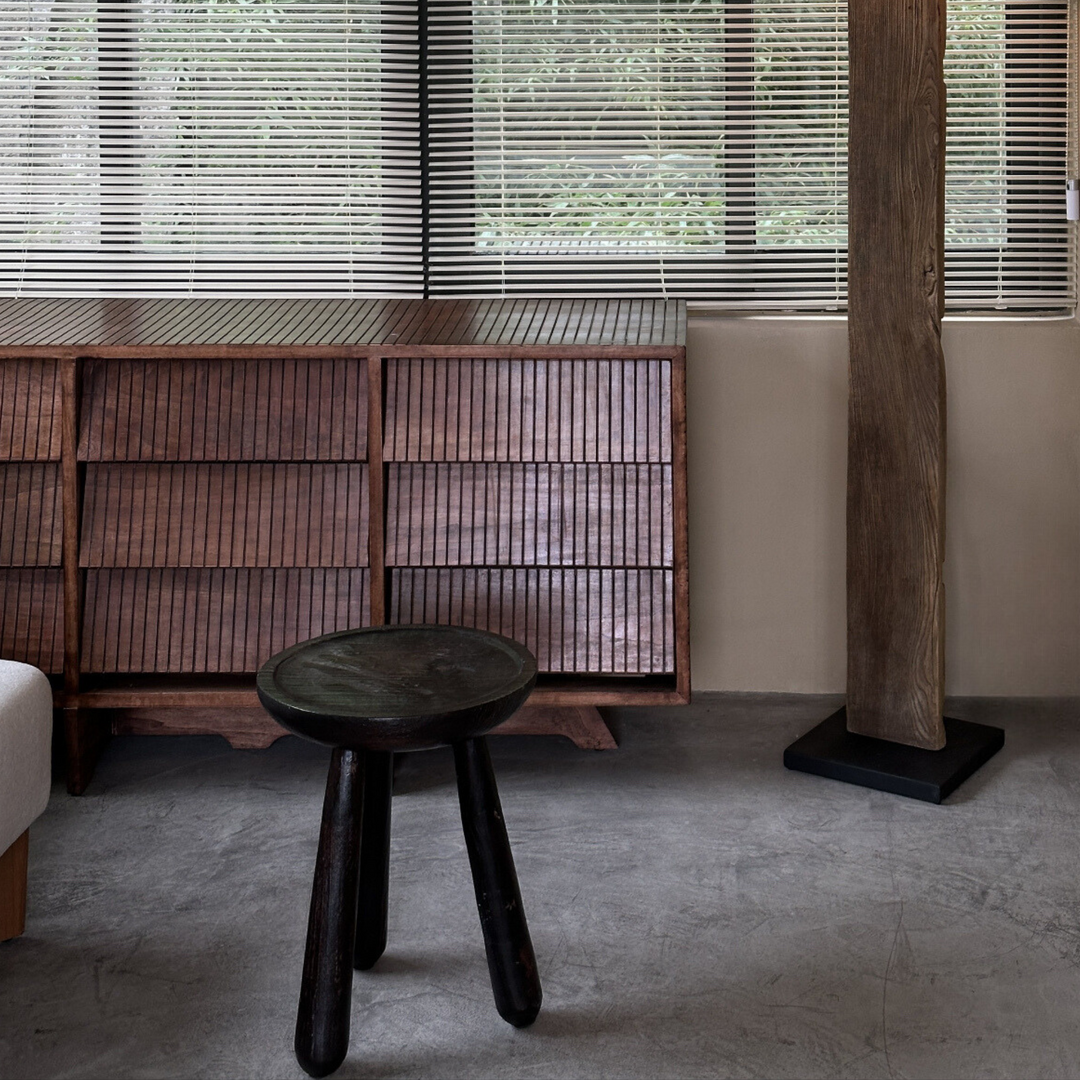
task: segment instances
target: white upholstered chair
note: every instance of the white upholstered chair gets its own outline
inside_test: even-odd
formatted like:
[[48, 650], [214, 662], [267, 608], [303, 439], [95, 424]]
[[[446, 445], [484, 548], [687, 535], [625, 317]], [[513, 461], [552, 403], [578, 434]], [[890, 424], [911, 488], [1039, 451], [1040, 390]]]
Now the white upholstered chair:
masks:
[[0, 659], [0, 941], [22, 934], [25, 922], [29, 825], [44, 811], [49, 796], [52, 719], [52, 693], [48, 680], [39, 669], [26, 664]]

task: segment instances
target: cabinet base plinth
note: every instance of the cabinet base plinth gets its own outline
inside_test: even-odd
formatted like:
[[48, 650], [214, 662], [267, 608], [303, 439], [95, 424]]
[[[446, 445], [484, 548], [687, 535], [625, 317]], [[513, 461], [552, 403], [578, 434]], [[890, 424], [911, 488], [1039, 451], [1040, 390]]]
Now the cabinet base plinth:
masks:
[[940, 803], [1004, 746], [1004, 731], [996, 727], [945, 717], [946, 745], [942, 750], [928, 750], [847, 732], [845, 708], [841, 708], [784, 750], [784, 764], [787, 768], [933, 803]]
[[547, 707], [526, 705], [507, 721], [493, 730], [492, 734], [559, 735], [568, 738], [578, 749], [604, 750], [617, 749], [617, 741], [597, 708], [589, 706], [578, 706]]

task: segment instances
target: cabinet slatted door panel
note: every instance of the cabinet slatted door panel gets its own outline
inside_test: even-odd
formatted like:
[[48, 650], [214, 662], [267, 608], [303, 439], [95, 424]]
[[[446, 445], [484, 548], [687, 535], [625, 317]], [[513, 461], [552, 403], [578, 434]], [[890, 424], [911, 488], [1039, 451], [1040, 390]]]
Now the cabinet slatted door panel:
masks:
[[0, 364], [0, 658], [31, 663], [52, 674], [64, 670], [62, 553], [63, 518], [59, 460], [61, 455], [61, 388], [58, 363], [52, 361], [14, 360]]
[[159, 464], [87, 464], [80, 564], [93, 567], [206, 566], [288, 567], [359, 567], [368, 562], [367, 465], [357, 464], [269, 463], [195, 463]]
[[61, 565], [62, 545], [62, 510], [59, 466], [51, 463], [22, 463], [18, 464], [0, 464], [0, 567], [57, 567]]
[[483, 566], [672, 567], [673, 559], [672, 477], [671, 464], [392, 463], [388, 466], [386, 561], [389, 566]]
[[326, 461], [364, 460], [367, 456], [367, 362], [352, 360], [274, 360], [248, 361], [178, 360], [174, 361], [88, 360], [83, 364], [79, 455], [82, 460], [205, 461], [267, 460]]
[[485, 568], [402, 568], [391, 571], [391, 623], [434, 623], [467, 625], [500, 633], [524, 643], [536, 656], [540, 670], [548, 673], [645, 674], [671, 673], [674, 669], [673, 578], [670, 570], [565, 569], [545, 568], [491, 569]]
[[429, 359], [411, 358], [387, 361], [384, 456], [387, 461], [671, 462], [671, 362], [666, 360], [633, 360]]
[[384, 456], [388, 459], [386, 561], [391, 570], [391, 620], [474, 624], [519, 639], [537, 654], [540, 671], [549, 673], [632, 674], [671, 673], [674, 669], [673, 594], [674, 530], [670, 359], [443, 359], [409, 358], [387, 360]]
[[61, 394], [58, 363], [50, 361], [7, 361], [0, 365], [0, 460], [42, 461], [59, 459], [61, 455]]
[[368, 571], [362, 569], [284, 568], [130, 568], [87, 570], [83, 639], [83, 671], [96, 672], [242, 673], [255, 671], [273, 654], [305, 638], [369, 623]]
[[51, 674], [63, 670], [63, 590], [62, 575], [59, 569], [16, 569], [0, 568], [0, 658], [20, 661], [34, 665]]

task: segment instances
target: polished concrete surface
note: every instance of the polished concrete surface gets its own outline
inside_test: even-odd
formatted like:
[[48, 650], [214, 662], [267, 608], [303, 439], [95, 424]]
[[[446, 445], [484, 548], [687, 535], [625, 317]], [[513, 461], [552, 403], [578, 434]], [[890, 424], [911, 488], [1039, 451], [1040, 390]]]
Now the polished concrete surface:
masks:
[[[783, 770], [781, 750], [835, 707], [836, 698], [702, 694], [690, 709], [614, 713], [619, 751], [584, 753], [557, 739], [520, 737], [492, 740], [504, 807], [545, 990], [545, 1007], [533, 1028], [517, 1032], [499, 1019], [492, 1003], [447, 752], [407, 758], [395, 796], [389, 948], [375, 970], [354, 980], [352, 1047], [340, 1077], [1080, 1077], [1080, 701], [962, 701], [949, 714], [1004, 726], [1006, 748], [940, 807]], [[327, 752], [289, 738], [264, 751], [233, 751], [216, 738], [114, 739], [86, 796], [72, 799], [59, 789], [31, 834], [29, 921], [25, 937], [0, 945], [0, 1077], [298, 1077], [291, 1041]]]

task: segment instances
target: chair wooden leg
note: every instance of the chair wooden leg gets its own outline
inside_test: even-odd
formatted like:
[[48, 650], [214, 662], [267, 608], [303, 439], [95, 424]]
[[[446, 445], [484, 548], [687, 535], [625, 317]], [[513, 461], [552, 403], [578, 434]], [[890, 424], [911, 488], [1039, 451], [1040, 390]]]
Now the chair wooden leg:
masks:
[[357, 906], [357, 925], [353, 967], [359, 970], [369, 970], [385, 951], [387, 940], [389, 860], [393, 775], [393, 754], [389, 752], [365, 752], [363, 817], [361, 833], [359, 883]]
[[348, 1052], [362, 806], [363, 764], [360, 752], [337, 748], [333, 751], [327, 781], [311, 903], [294, 1047], [299, 1064], [312, 1077], [322, 1077], [338, 1069]]
[[496, 1006], [503, 1019], [516, 1027], [526, 1027], [535, 1020], [541, 1006], [542, 992], [530, 936], [522, 905], [517, 878], [486, 741], [481, 737], [453, 745], [463, 826], [470, 862]]
[[0, 942], [16, 937], [24, 933], [26, 909], [29, 830], [25, 830], [0, 857]]

